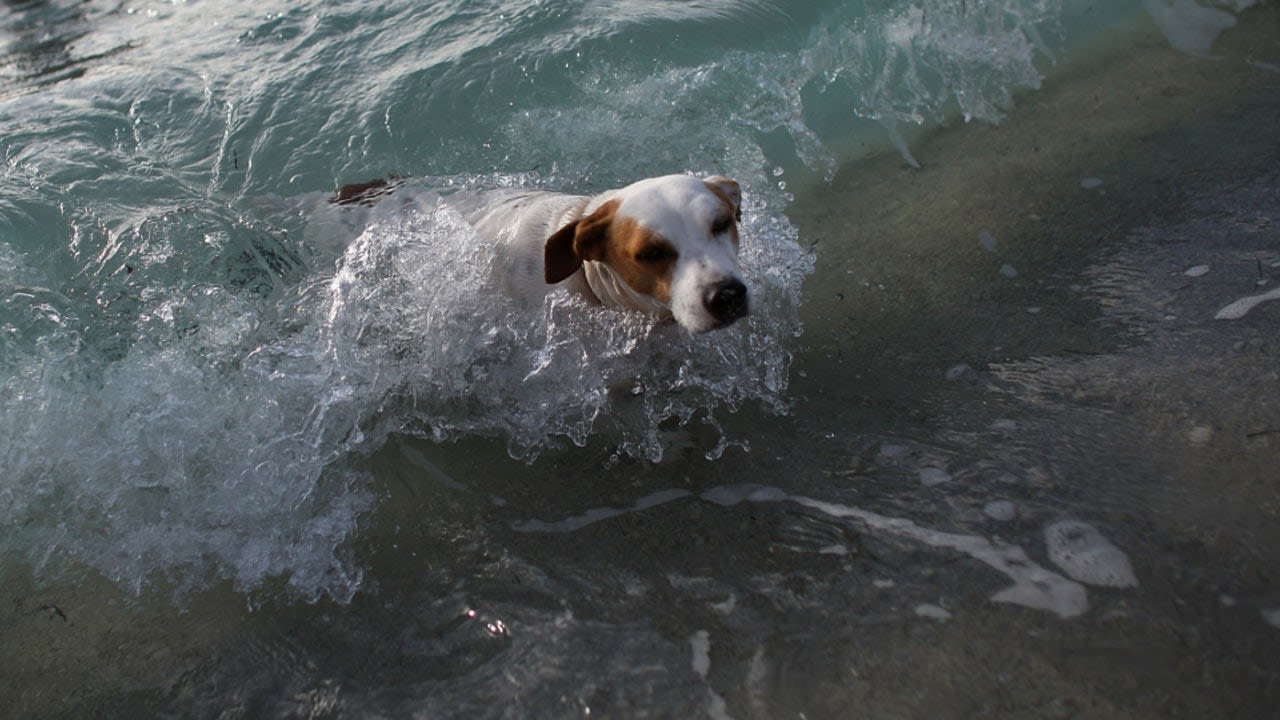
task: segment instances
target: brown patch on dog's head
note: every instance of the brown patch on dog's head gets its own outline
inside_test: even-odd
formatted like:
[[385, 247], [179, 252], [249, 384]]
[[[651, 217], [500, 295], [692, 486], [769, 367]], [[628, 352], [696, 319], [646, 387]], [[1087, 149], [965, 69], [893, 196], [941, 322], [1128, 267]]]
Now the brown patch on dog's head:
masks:
[[617, 216], [619, 201], [615, 199], [604, 204], [586, 218], [570, 223], [549, 237], [544, 248], [544, 279], [549, 285], [561, 282], [577, 272], [585, 260], [605, 263], [634, 290], [665, 303], [670, 302], [672, 273], [678, 256], [674, 247], [659, 235], [644, 228], [635, 219]]
[[643, 227], [635, 220], [624, 217], [616, 220], [612, 226], [603, 261], [635, 291], [653, 298], [665, 304], [670, 304], [672, 275], [678, 258], [677, 250], [662, 236]]

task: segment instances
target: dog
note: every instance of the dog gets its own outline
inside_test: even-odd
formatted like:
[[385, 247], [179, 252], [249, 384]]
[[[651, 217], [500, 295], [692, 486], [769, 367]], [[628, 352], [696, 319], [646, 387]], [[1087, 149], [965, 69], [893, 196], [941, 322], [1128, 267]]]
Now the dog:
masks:
[[[642, 312], [657, 321], [672, 321], [693, 334], [728, 327], [749, 313], [750, 298], [738, 261], [741, 192], [738, 183], [721, 175], [702, 179], [685, 175], [670, 175], [648, 179], [594, 196], [567, 195], [549, 192], [518, 192], [471, 210], [468, 219], [482, 239], [493, 242], [496, 253], [493, 268], [502, 287], [518, 301], [539, 305], [547, 293], [560, 286], [592, 303]], [[375, 205], [394, 192], [397, 180], [345, 186], [328, 200], [335, 205]]]

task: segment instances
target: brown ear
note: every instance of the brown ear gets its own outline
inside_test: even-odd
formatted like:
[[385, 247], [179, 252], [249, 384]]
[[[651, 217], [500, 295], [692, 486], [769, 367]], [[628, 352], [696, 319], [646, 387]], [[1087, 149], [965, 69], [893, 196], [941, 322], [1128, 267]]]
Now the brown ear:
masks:
[[732, 179], [722, 176], [712, 176], [703, 180], [709, 187], [731, 204], [736, 220], [741, 220], [741, 192], [739, 184]]
[[566, 279], [577, 271], [581, 265], [582, 261], [574, 251], [574, 236], [581, 221], [573, 221], [551, 235], [544, 245], [544, 279], [547, 284], [556, 284]]
[[581, 267], [583, 260], [598, 260], [603, 258], [605, 241], [618, 204], [618, 200], [612, 200], [599, 208], [588, 217], [571, 222], [558, 230], [549, 237], [544, 246], [544, 279], [547, 284], [556, 284], [573, 275]]

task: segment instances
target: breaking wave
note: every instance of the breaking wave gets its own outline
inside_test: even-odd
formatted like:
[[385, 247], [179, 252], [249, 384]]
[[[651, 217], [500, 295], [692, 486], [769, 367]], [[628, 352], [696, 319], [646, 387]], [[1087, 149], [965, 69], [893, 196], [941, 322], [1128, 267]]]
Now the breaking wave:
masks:
[[[286, 577], [291, 588], [311, 598], [322, 592], [344, 599], [360, 585], [360, 572], [342, 547], [374, 504], [377, 489], [350, 461], [397, 431], [443, 441], [471, 435], [501, 438], [512, 455], [523, 460], [598, 436], [616, 445], [618, 455], [661, 461], [663, 428], [697, 422], [718, 427], [716, 417], [750, 402], [785, 412], [790, 339], [798, 332], [799, 284], [813, 267], [789, 223], [758, 201], [744, 207], [742, 265], [755, 294], [755, 314], [729, 329], [695, 338], [673, 325], [654, 325], [635, 314], [588, 306], [581, 299], [554, 292], [537, 312], [524, 309], [505, 297], [488, 272], [492, 254], [447, 198], [368, 228], [343, 253], [332, 276], [299, 285], [284, 321], [222, 287], [202, 284], [143, 303], [127, 353], [114, 362], [85, 361], [81, 333], [66, 331], [49, 334], [5, 383], [4, 447], [6, 516], [20, 531], [6, 542], [27, 549], [39, 566], [55, 555], [82, 562], [137, 592], [159, 581], [181, 593], [218, 577], [252, 590], [271, 577]], [[28, 292], [32, 312], [59, 314]], [[60, 316], [50, 322], [75, 326]]]

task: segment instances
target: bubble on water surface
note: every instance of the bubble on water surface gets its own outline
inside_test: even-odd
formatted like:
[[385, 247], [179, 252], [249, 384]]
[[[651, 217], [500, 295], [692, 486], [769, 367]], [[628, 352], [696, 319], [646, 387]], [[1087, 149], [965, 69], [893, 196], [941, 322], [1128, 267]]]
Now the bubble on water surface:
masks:
[[990, 426], [991, 430], [1003, 433], [1012, 433], [1018, 429], [1018, 422], [1009, 418], [1000, 418], [993, 421]]
[[1280, 628], [1280, 608], [1273, 609], [1261, 610], [1261, 615], [1266, 623], [1276, 628]]
[[914, 613], [920, 617], [941, 622], [951, 619], [952, 615], [949, 611], [939, 605], [928, 603], [922, 603], [914, 607]]
[[1007, 522], [1016, 518], [1018, 513], [1017, 507], [1013, 502], [1005, 500], [997, 500], [986, 503], [983, 508], [983, 513], [988, 517], [999, 522]]
[[1197, 425], [1188, 430], [1186, 434], [1188, 441], [1193, 445], [1207, 445], [1213, 438], [1214, 432], [1211, 426]]

